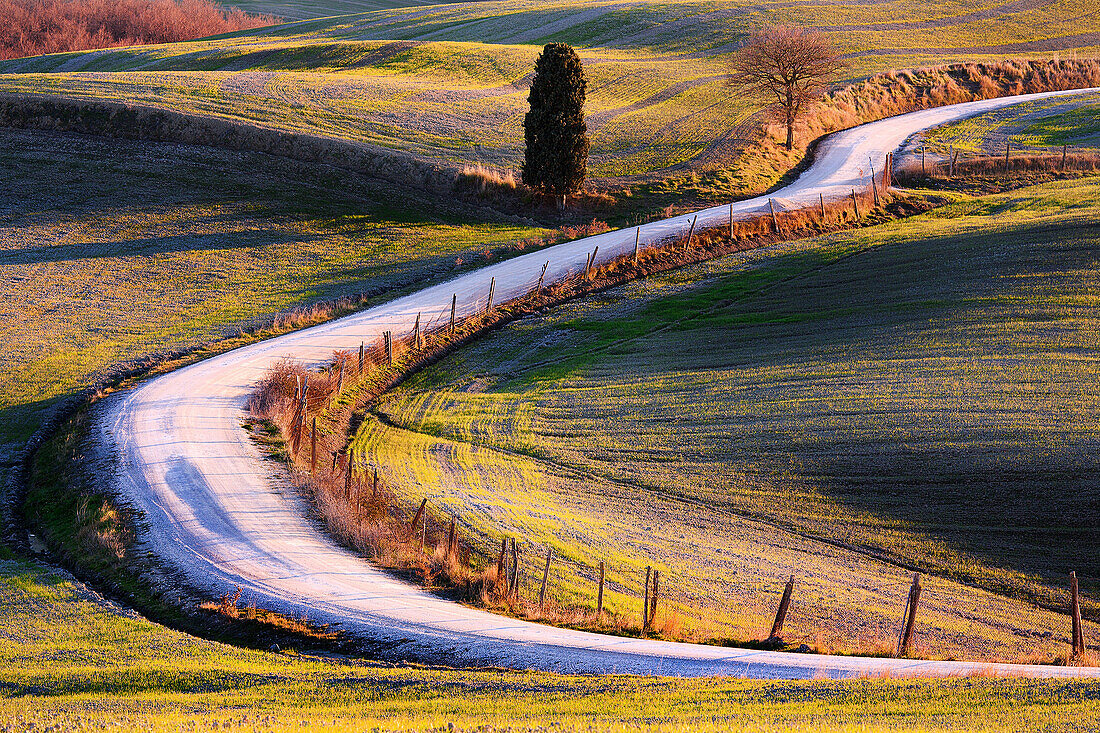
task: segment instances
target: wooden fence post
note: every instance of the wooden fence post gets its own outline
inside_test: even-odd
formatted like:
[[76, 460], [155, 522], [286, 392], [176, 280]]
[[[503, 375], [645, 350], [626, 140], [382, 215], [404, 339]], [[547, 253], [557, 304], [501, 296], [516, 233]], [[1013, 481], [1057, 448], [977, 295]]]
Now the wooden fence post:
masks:
[[780, 231], [779, 224], [774, 206], [773, 199], [769, 198], [768, 200], [774, 231], [777, 235]]
[[394, 360], [393, 347], [392, 332], [387, 330], [383, 334], [384, 343], [389, 364], [393, 366]]
[[595, 262], [598, 252], [598, 246], [596, 246], [591, 254], [588, 258], [584, 272], [584, 275], [586, 278], [590, 277], [590, 272]]
[[348, 464], [345, 473], [344, 490], [345, 500], [350, 499], [350, 491], [352, 482], [354, 450], [355, 449], [349, 448]]
[[337, 470], [338, 461], [340, 456], [340, 451], [332, 451], [332, 465], [330, 471], [331, 474], [335, 475]]
[[536, 293], [540, 293], [543, 287], [545, 275], [550, 261], [546, 261], [543, 266], [541, 270], [540, 275], [536, 289]]
[[883, 176], [883, 188], [884, 192], [888, 192], [892, 185], [893, 157], [893, 151], [887, 154], [884, 165]]
[[652, 592], [650, 602], [650, 607], [649, 618], [651, 627], [655, 622], [658, 604], [659, 586], [659, 570], [654, 569]]
[[873, 200], [876, 208], [880, 205], [879, 193], [876, 178], [876, 174], [873, 166], [873, 162], [869, 157], [869, 163], [871, 174], [870, 178], [873, 195]]
[[729, 237], [732, 243], [734, 237], [734, 225], [733, 212], [734, 206], [732, 201], [729, 206]]
[[552, 560], [552, 548], [548, 548], [541, 585], [539, 599], [540, 610], [545, 610], [545, 598], [548, 580], [548, 575]]
[[853, 188], [851, 192], [851, 197], [853, 204], [855, 215], [857, 222], [860, 218], [860, 214], [856, 194]]
[[408, 534], [408, 541], [410, 541], [414, 535], [417, 527], [426, 507], [427, 497], [424, 497], [410, 524]]
[[308, 401], [308, 375], [302, 377], [302, 388], [299, 406], [299, 417], [297, 429], [297, 435], [294, 448], [296, 454], [300, 452], [307, 417], [306, 416]]
[[599, 580], [597, 602], [597, 616], [601, 615], [603, 611], [603, 602], [605, 578], [605, 562], [601, 560], [599, 567]]
[[495, 292], [495, 276], [491, 278], [487, 302], [486, 311], [487, 312], [492, 309], [494, 296]]
[[1010, 162], [1009, 162], [1011, 146], [1011, 139], [1006, 140], [1006, 148], [1004, 164], [1005, 168], [1005, 172], [1008, 173], [1009, 169]]
[[519, 568], [518, 563], [518, 552], [516, 540], [513, 536], [511, 539], [511, 571], [510, 576], [511, 584], [509, 590], [509, 597], [514, 598], [518, 595]]
[[690, 225], [689, 230], [687, 237], [685, 241], [685, 249], [690, 249], [691, 242], [695, 226], [697, 221], [698, 215], [695, 215]]
[[646, 576], [642, 618], [643, 623], [642, 628], [643, 633], [649, 629], [650, 620], [648, 615], [650, 602], [650, 588], [652, 572], [652, 566], [646, 566]]
[[921, 152], [921, 162], [922, 176], [927, 176], [926, 159], [926, 146], [922, 145]]
[[1074, 571], [1070, 573], [1071, 595], [1072, 637], [1072, 654], [1073, 658], [1077, 658], [1081, 656], [1085, 653], [1085, 648], [1079, 598], [1079, 593], [1078, 580]]
[[372, 494], [372, 500], [377, 500], [378, 489], [379, 485], [378, 468], [377, 466], [373, 466]]
[[317, 450], [317, 420], [315, 416], [312, 420], [311, 445], [311, 473], [316, 474]]
[[296, 386], [295, 389], [294, 399], [296, 401], [300, 400], [301, 394], [301, 378], [297, 375], [294, 376]]
[[418, 312], [414, 325], [413, 332], [413, 344], [415, 349], [420, 350], [421, 348], [421, 335], [420, 330], [421, 312]]
[[359, 369], [358, 374], [361, 379], [364, 369], [365, 353], [365, 342], [361, 342], [359, 349], [358, 360], [358, 365]]
[[791, 575], [785, 587], [773, 624], [769, 637], [769, 641], [779, 641], [780, 637], [788, 610], [793, 590], [794, 580], [794, 576]]
[[454, 516], [452, 516], [450, 522], [447, 542], [445, 550], [445, 558], [451, 558], [453, 554], [455, 540], [456, 524], [456, 520]]
[[915, 573], [907, 601], [904, 617], [904, 624], [898, 648], [898, 656], [907, 656], [910, 652], [912, 636], [921, 588], [919, 581], [919, 574]]
[[953, 154], [951, 165], [951, 176], [952, 178], [957, 174], [958, 158], [959, 160], [960, 151], [956, 149]]
[[497, 582], [498, 590], [502, 585], [506, 589], [508, 584], [507, 580], [505, 564], [505, 556], [507, 551], [508, 541], [508, 536], [502, 537], [502, 543], [497, 565]]
[[637, 265], [639, 257], [640, 243], [640, 226], [636, 230], [636, 235], [633, 252], [633, 264]]
[[819, 199], [821, 216], [823, 223], [826, 218], [826, 211], [823, 196], [823, 192], [819, 192]]

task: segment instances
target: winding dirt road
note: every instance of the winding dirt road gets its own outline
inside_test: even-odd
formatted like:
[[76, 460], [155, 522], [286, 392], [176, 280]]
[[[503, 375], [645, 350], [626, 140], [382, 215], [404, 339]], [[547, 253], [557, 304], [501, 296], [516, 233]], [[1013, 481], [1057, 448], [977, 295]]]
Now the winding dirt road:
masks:
[[[383, 656], [458, 665], [490, 665], [581, 673], [627, 673], [696, 676], [728, 675], [767, 678], [845, 677], [876, 674], [938, 676], [984, 673], [1049, 677], [1100, 676], [1100, 668], [1000, 665], [791, 654], [623, 638], [562, 629], [502, 617], [446, 601], [387, 575], [329, 540], [240, 427], [248, 395], [272, 362], [289, 355], [316, 365], [330, 360], [333, 351], [378, 338], [383, 331], [408, 332], [418, 311], [434, 315], [449, 311], [452, 294], [457, 293], [461, 314], [484, 305], [490, 279], [495, 276], [497, 303], [522, 294], [533, 286], [548, 259], [547, 282], [557, 281], [582, 269], [589, 253], [598, 245], [600, 263], [633, 250], [635, 230], [612, 232], [546, 249], [487, 267], [377, 307], [338, 320], [238, 349], [156, 378], [102, 402], [96, 413], [103, 448], [118, 456], [113, 489], [146, 516], [141, 538], [145, 547], [180, 570], [192, 582], [215, 596], [238, 584], [258, 605], [336, 625], [377, 645]], [[838, 133], [824, 142], [811, 169], [772, 197], [786, 210], [838, 199], [867, 184], [870, 160], [878, 171], [886, 154], [920, 130], [1046, 94], [975, 102], [908, 114]], [[693, 215], [651, 223], [640, 228], [643, 248], [685, 232]], [[735, 218], [758, 216], [768, 210], [765, 197], [733, 204]], [[727, 223], [728, 205], [697, 212], [699, 228]]]

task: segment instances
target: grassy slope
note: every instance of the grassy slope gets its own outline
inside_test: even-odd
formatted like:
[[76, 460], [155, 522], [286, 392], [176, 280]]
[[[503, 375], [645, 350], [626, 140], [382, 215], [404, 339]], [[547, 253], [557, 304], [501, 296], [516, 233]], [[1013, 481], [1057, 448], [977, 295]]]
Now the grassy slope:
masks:
[[[1081, 20], [1078, 4], [1062, 0], [1036, 7], [1024, 4], [895, 1], [865, 5], [778, 4], [773, 7], [745, 2], [595, 2], [509, 0], [400, 9], [297, 23], [221, 39], [138, 49], [60, 55], [10, 62], [0, 69], [18, 74], [0, 75], [0, 90], [43, 92], [141, 102], [367, 142], [454, 163], [476, 161], [503, 167], [517, 167], [522, 157], [521, 120], [525, 108], [526, 80], [539, 44], [556, 39], [578, 45], [590, 74], [589, 123], [593, 135], [591, 174], [610, 178], [653, 173], [679, 164], [729, 166], [738, 141], [750, 131], [741, 125], [756, 107], [724, 88], [724, 58], [747, 30], [762, 22], [798, 22], [825, 28], [845, 51], [854, 54], [851, 78], [894, 67], [1092, 47], [1097, 29]], [[733, 171], [723, 187], [731, 192], [754, 189], [765, 183], [746, 171]]]
[[[395, 433], [368, 421], [359, 439], [411, 493], [440, 485], [440, 501], [487, 537], [514, 530], [540, 546], [549, 541], [571, 562], [560, 571], [563, 597], [580, 590], [588, 598], [593, 565], [608, 555], [633, 596], [643, 566], [656, 560], [685, 607], [729, 623], [736, 633], [758, 633], [789, 571], [806, 578], [806, 606], [798, 637], [812, 641], [818, 633], [886, 641], [902, 597], [904, 576], [768, 526], [884, 555], [958, 581], [1020, 597], [1065, 604], [1066, 573], [1073, 568], [1086, 578], [1089, 614], [1098, 613], [1095, 443], [1100, 403], [1095, 387], [1099, 180], [1088, 178], [962, 202], [913, 220], [737, 256], [601, 296], [516, 325], [473, 346], [404, 384], [381, 409], [391, 421], [421, 433]], [[1066, 622], [1027, 617], [1026, 609], [944, 583], [938, 589], [943, 620], [927, 619], [928, 652], [989, 654], [1015, 647], [1022, 657], [1048, 646], [1014, 634], [1053, 630], [1058, 644]]]
[[93, 373], [107, 365], [166, 348], [203, 342], [276, 312], [322, 299], [363, 292], [384, 293], [452, 273], [458, 260], [475, 261], [485, 249], [542, 233], [538, 229], [486, 221], [461, 223], [458, 212], [432, 206], [416, 194], [325, 168], [306, 166], [264, 156], [222, 153], [211, 149], [5, 131], [0, 134], [0, 167], [7, 182], [0, 240], [0, 443], [22, 443], [37, 425], [41, 408], [88, 383]]
[[259, 14], [270, 14], [286, 20], [293, 21], [407, 7], [437, 4], [437, 0], [234, 0], [220, 3], [226, 6], [239, 8], [248, 12]]
[[1055, 724], [1059, 730], [1085, 730], [1100, 724], [1100, 683], [1052, 683], [982, 679], [934, 683], [881, 680], [875, 681], [790, 683], [573, 677], [498, 671], [460, 671], [386, 667], [306, 656], [249, 651], [199, 640], [104, 607], [67, 580], [37, 566], [0, 556], [0, 671], [0, 730], [62, 729], [174, 730], [217, 727], [263, 731], [283, 731], [322, 726], [334, 729], [437, 730], [453, 723], [459, 731], [486, 725], [524, 730], [553, 725], [566, 729], [621, 730], [657, 725], [663, 730], [719, 731], [741, 726], [748, 730], [894, 731], [899, 730], [1037, 730]]
[[[215, 335], [227, 325], [320, 297], [359, 290], [364, 277], [385, 288], [441, 272], [485, 246], [526, 235], [522, 228], [460, 226], [444, 212], [424, 218], [419, 207], [371, 184], [263, 158], [73, 139], [63, 151], [33, 136], [5, 135], [0, 159], [10, 182], [2, 219], [5, 322], [3, 441], [19, 441], [35, 426], [37, 409], [82, 383], [104, 362]], [[595, 170], [605, 176], [644, 172], [686, 160], [722, 162], [720, 141], [742, 134], [737, 126], [750, 109], [730, 100], [720, 81], [720, 60], [675, 56], [704, 47], [721, 54], [747, 25], [766, 17], [878, 25], [885, 16], [955, 16], [971, 10], [963, 3], [830, 8], [741, 9], [741, 4], [587, 5], [495, 3], [442, 8], [414, 18], [412, 11], [294, 26], [258, 37], [18, 62], [3, 69], [55, 71], [59, 62], [90, 73], [2, 77], [0, 87], [133, 100], [378, 143], [439, 158], [516, 164], [523, 80], [535, 50], [522, 44], [560, 38], [585, 45], [593, 80]], [[300, 719], [380, 717], [397, 728], [476, 719], [527, 724], [564, 720], [594, 711], [603, 722], [663, 720], [697, 729], [728, 727], [724, 714], [758, 725], [912, 727], [934, 718], [973, 728], [1033, 727], [1052, 717], [1050, 706], [1096, 721], [1095, 691], [1091, 687], [982, 682], [946, 686], [882, 683], [782, 685], [611, 682], [593, 692], [591, 681], [481, 673], [468, 674], [384, 671], [277, 658], [200, 642], [79, 600], [67, 583], [36, 566], [12, 561], [0, 570], [4, 613], [0, 615], [0, 715], [73, 724], [77, 714], [102, 722], [123, 716], [132, 728], [239, 718], [225, 709], [255, 705], [295, 728]], [[993, 52], [980, 44], [1051, 39], [1055, 48], [1085, 47], [1088, 39], [1068, 37], [1084, 29], [1056, 5], [1041, 19], [1017, 12], [994, 23], [967, 21], [916, 32], [835, 30], [836, 37], [881, 50], [900, 41], [948, 50], [861, 56], [852, 72]], [[343, 5], [300, 3], [288, 16], [344, 12]], [[373, 40], [424, 37], [428, 45], [390, 46]], [[691, 41], [684, 27], [703, 27], [703, 42]], [[481, 46], [484, 40], [506, 40], [506, 46]]]
[[1003, 154], [1006, 142], [1010, 140], [1014, 149], [1058, 152], [1064, 144], [1075, 150], [1100, 148], [1100, 126], [1097, 122], [1097, 114], [1100, 109], [1100, 95], [1079, 97], [1071, 101], [1051, 100], [1027, 103], [1000, 110], [939, 128], [927, 135], [931, 150], [944, 151], [950, 144], [959, 150], [992, 154]]

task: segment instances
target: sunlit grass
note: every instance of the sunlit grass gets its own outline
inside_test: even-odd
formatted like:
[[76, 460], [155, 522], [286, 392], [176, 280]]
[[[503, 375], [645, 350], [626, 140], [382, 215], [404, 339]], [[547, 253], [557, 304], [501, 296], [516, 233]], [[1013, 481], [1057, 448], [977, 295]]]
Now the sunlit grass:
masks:
[[[522, 118], [526, 108], [527, 81], [540, 45], [552, 39], [577, 44], [589, 77], [588, 115], [592, 142], [590, 175], [611, 178], [649, 174], [687, 164], [697, 168], [727, 168], [740, 179], [727, 183], [730, 192], [755, 190], [778, 176], [733, 165], [732, 150], [754, 130], [742, 126], [760, 103], [732, 93], [725, 85], [726, 59], [747, 31], [763, 22], [793, 22], [822, 26], [852, 59], [846, 82], [895, 67], [1029, 55], [1028, 43], [1070, 51], [1084, 29], [1072, 4], [1065, 0], [1034, 9], [948, 2], [835, 5], [763, 6], [743, 2], [593, 3], [510, 1], [393, 9], [307, 21], [188, 43], [40, 57], [0, 64], [0, 91], [57, 94], [76, 99], [96, 98], [214, 116], [274, 128], [350, 140], [457, 164], [475, 162], [515, 169], [522, 163]], [[888, 26], [903, 17], [909, 26], [903, 32]]]
[[[659, 563], [685, 613], [726, 623], [734, 635], [750, 634], [766, 620], [788, 571], [806, 580], [801, 638], [889, 640], [905, 573], [858, 556], [864, 551], [1007, 596], [1065, 608], [1065, 577], [1075, 568], [1094, 595], [1097, 577], [1092, 448], [1097, 438], [1094, 352], [1098, 180], [1092, 178], [959, 202], [918, 219], [746, 253], [585, 300], [547, 316], [520, 322], [407, 381], [380, 410], [416, 435], [365, 423], [360, 440], [416, 496], [423, 486], [484, 537], [514, 532], [530, 540], [532, 566], [546, 543], [571, 548], [577, 563], [562, 566], [562, 597], [591, 592], [592, 567], [606, 554], [640, 589], [644, 565]], [[940, 605], [925, 629], [928, 653], [1020, 656], [1057, 651], [1066, 618], [944, 581]], [[853, 553], [817, 543], [812, 537], [853, 549]]]
[[625, 731], [652, 725], [672, 731], [793, 730], [1032, 730], [1055, 718], [1085, 730], [1100, 723], [1099, 684], [978, 679], [955, 681], [754, 682], [733, 680], [684, 681], [638, 677], [576, 677], [496, 670], [468, 671], [386, 666], [284, 652], [279, 654], [239, 649], [197, 639], [104, 607], [67, 579], [32, 564], [4, 558], [0, 564], [0, 708], [0, 730], [69, 729], [153, 730], [236, 729], [267, 731], [314, 729], [391, 730], [474, 729], [485, 725], [523, 730], [550, 725], [565, 730]]
[[1100, 124], [1096, 123], [1099, 95], [1081, 95], [1073, 100], [1048, 99], [1016, 105], [938, 128], [925, 135], [930, 144], [930, 149], [943, 153], [949, 144], [960, 151], [1003, 155], [1007, 141], [1016, 149], [1057, 151], [1065, 144], [1074, 149], [1091, 149], [1100, 145]]

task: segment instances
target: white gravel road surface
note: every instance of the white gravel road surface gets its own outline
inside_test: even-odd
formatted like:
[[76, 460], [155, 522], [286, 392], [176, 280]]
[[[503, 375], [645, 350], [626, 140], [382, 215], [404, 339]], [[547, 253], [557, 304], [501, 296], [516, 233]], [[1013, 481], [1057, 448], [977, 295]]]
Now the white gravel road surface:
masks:
[[[577, 673], [626, 673], [687, 676], [728, 675], [767, 678], [847, 677], [864, 675], [943, 676], [979, 672], [1048, 677], [1100, 676], [1100, 669], [881, 659], [770, 652], [616, 637], [563, 629], [507, 618], [446, 601], [390, 576], [331, 541], [279, 479], [241, 428], [247, 398], [268, 367], [287, 355], [315, 365], [329, 361], [334, 350], [377, 339], [384, 330], [406, 333], [421, 310], [427, 318], [449, 312], [452, 294], [458, 293], [460, 315], [484, 304], [491, 277], [496, 277], [496, 303], [530, 290], [548, 259], [548, 284], [581, 270], [590, 251], [599, 246], [599, 263], [633, 250], [635, 229], [605, 233], [494, 264], [363, 312], [235, 350], [150, 380], [101, 402], [96, 413], [103, 449], [118, 457], [113, 489], [146, 516], [141, 542], [214, 597], [237, 585], [260, 606], [339, 626], [350, 634], [375, 643], [383, 656], [453, 665], [493, 665]], [[879, 172], [884, 156], [920, 130], [1044, 95], [1029, 95], [968, 103], [903, 115], [835, 134], [821, 145], [816, 160], [793, 184], [771, 195], [783, 210], [818, 204], [819, 193], [829, 202], [867, 185], [871, 160]], [[685, 232], [694, 214], [651, 223], [641, 227], [642, 247]], [[736, 218], [757, 216], [768, 210], [767, 196], [733, 204]], [[698, 227], [719, 226], [729, 219], [728, 205], [698, 211]]]

